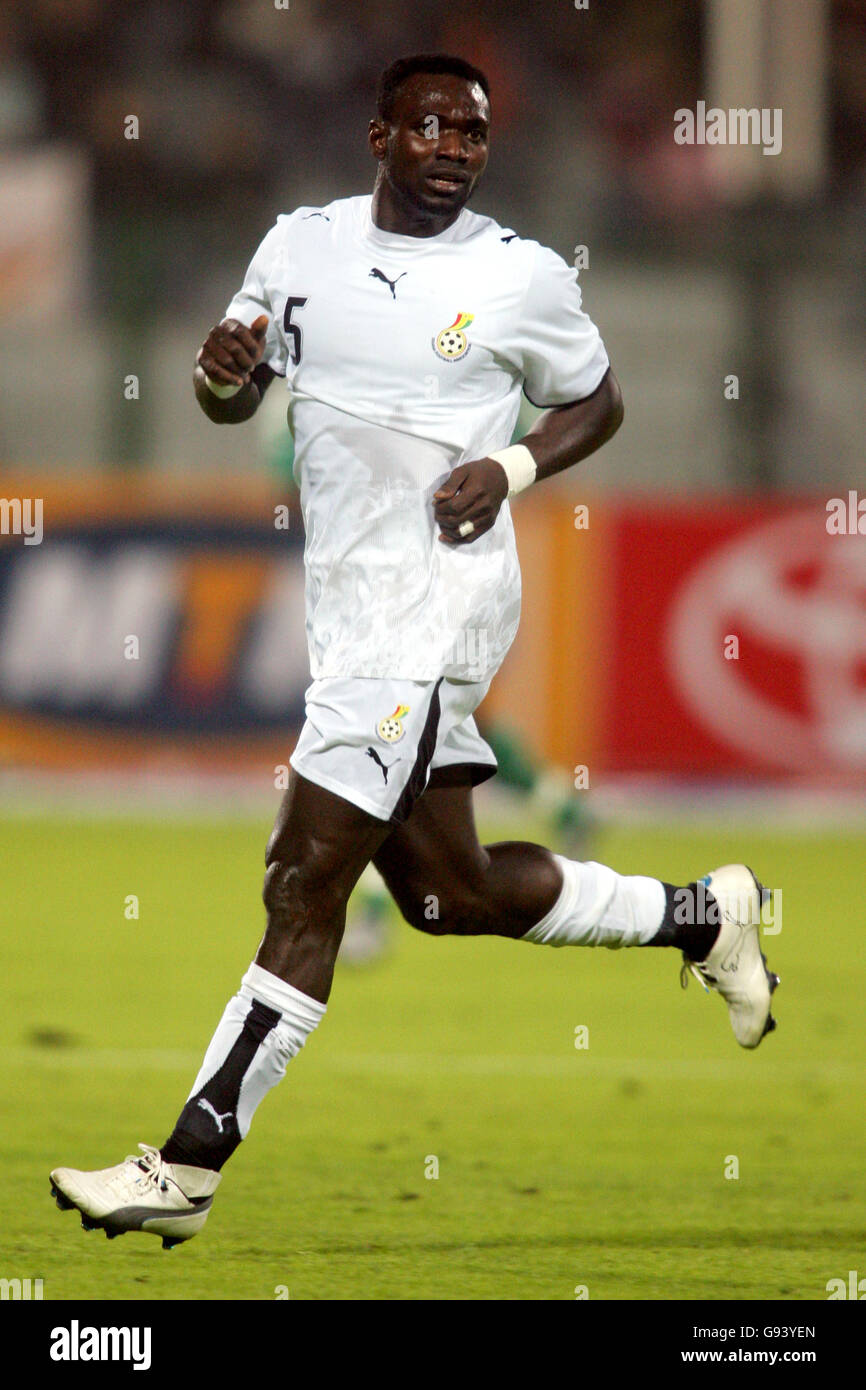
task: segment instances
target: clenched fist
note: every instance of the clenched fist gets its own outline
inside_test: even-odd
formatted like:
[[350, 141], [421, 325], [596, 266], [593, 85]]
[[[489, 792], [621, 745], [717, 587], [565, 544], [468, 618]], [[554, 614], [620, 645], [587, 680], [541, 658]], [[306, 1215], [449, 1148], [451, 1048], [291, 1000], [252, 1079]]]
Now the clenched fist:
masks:
[[434, 516], [441, 528], [439, 540], [452, 545], [470, 544], [493, 526], [501, 506], [508, 493], [508, 480], [505, 471], [499, 462], [488, 457], [457, 466], [434, 495]]
[[196, 357], [196, 362], [211, 380], [219, 384], [243, 386], [249, 382], [251, 373], [263, 356], [268, 322], [267, 315], [258, 316], [249, 329], [236, 319], [226, 319], [211, 330]]

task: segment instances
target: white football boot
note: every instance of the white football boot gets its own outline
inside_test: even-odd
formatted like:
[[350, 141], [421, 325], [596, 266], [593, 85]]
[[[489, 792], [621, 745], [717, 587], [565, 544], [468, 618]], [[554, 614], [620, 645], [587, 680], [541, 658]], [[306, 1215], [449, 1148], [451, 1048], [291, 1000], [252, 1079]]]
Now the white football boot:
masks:
[[194, 1236], [206, 1221], [221, 1174], [207, 1169], [164, 1163], [158, 1148], [139, 1143], [143, 1157], [128, 1156], [123, 1163], [107, 1169], [87, 1172], [68, 1168], [56, 1168], [50, 1175], [52, 1194], [61, 1210], [78, 1209], [83, 1230], [103, 1229], [109, 1239], [129, 1231], [144, 1231], [163, 1237], [163, 1248], [167, 1249]]
[[780, 978], [768, 970], [759, 940], [762, 904], [769, 895], [747, 865], [725, 865], [700, 880], [719, 905], [721, 923], [718, 938], [704, 961], [694, 961], [684, 953], [680, 981], [685, 989], [690, 970], [707, 991], [713, 989], [725, 999], [735, 1037], [740, 1045], [748, 1049], [756, 1048], [764, 1036], [776, 1028], [776, 1021], [770, 1013], [772, 996]]

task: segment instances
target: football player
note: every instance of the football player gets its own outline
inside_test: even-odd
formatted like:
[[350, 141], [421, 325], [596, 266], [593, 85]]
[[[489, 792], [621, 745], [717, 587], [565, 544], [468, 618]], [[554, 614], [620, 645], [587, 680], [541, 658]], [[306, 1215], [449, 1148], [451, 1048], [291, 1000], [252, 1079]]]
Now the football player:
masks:
[[[168, 1141], [103, 1171], [54, 1170], [50, 1179], [58, 1201], [110, 1235], [142, 1229], [176, 1245], [203, 1227], [225, 1164], [248, 1132], [254, 1111], [325, 1016], [349, 895], [371, 860], [408, 923], [432, 935], [492, 935], [541, 946], [675, 947], [704, 985], [724, 997], [737, 1043], [753, 1049], [771, 1028], [771, 976], [759, 945], [762, 889], [746, 865], [728, 865], [682, 887], [565, 857], [533, 843], [479, 844], [473, 819], [472, 788], [495, 773], [496, 762], [473, 717], [516, 633], [520, 612], [520, 578], [510, 510], [512, 498], [585, 458], [610, 440], [624, 418], [620, 392], [599, 332], [583, 310], [575, 271], [551, 250], [468, 209], [488, 159], [491, 111], [488, 81], [475, 67], [447, 55], [422, 55], [394, 63], [382, 76], [368, 143], [378, 169], [373, 192], [281, 215], [254, 255], [242, 287], [198, 353], [194, 391], [205, 414], [218, 425], [246, 422], [277, 377], [287, 394], [305, 529], [307, 630], [311, 668], [305, 723], [291, 759], [292, 777], [267, 847], [264, 897], [268, 925], [254, 960], [223, 1015]], [[545, 411], [519, 444], [509, 444], [523, 392]]]

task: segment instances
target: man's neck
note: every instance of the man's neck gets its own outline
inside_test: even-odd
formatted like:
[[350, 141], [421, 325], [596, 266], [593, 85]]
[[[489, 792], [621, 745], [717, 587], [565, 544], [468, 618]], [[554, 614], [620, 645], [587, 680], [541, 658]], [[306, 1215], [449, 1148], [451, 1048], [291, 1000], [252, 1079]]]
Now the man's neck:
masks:
[[455, 223], [463, 209], [438, 215], [426, 211], [399, 194], [398, 190], [383, 177], [379, 177], [373, 190], [371, 212], [373, 224], [380, 230], [398, 235], [410, 236], [424, 239], [437, 236]]

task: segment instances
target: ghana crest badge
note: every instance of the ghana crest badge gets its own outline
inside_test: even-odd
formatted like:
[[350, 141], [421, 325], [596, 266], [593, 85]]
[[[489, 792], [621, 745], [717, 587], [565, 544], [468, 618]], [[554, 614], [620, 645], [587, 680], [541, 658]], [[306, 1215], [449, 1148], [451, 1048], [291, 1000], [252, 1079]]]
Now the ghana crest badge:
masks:
[[391, 715], [380, 720], [376, 726], [377, 735], [385, 744], [395, 744], [403, 738], [405, 732], [402, 721], [405, 716], [410, 712], [410, 707], [399, 704]]
[[458, 312], [457, 316], [452, 324], [440, 331], [432, 340], [432, 345], [437, 355], [443, 360], [453, 362], [461, 358], [467, 354], [471, 346], [464, 331], [474, 321], [474, 315], [463, 312]]

